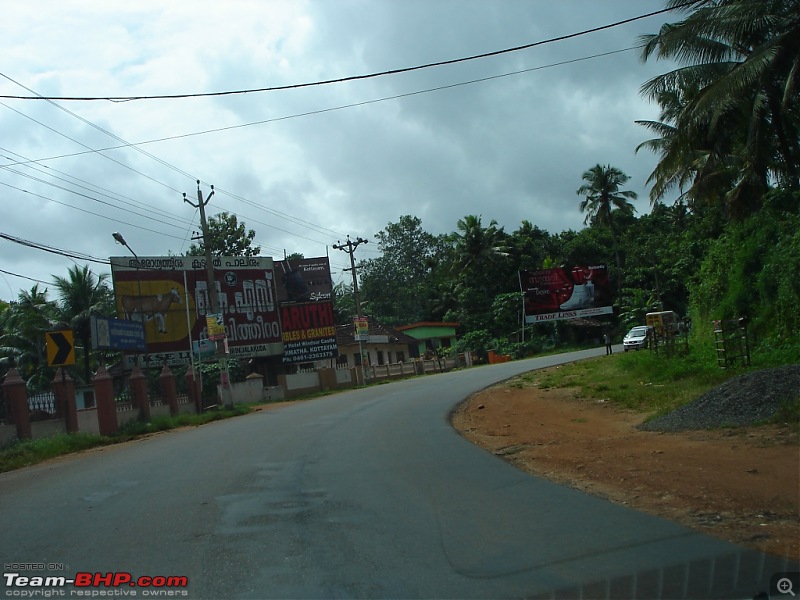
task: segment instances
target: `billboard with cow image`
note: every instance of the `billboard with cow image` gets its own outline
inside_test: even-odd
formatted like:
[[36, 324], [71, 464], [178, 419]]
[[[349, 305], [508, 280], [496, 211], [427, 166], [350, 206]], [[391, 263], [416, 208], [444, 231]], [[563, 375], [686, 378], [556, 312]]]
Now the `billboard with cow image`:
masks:
[[524, 298], [525, 323], [535, 323], [567, 319], [580, 318], [613, 313], [613, 293], [611, 289], [606, 265], [564, 267], [534, 270], [524, 270], [519, 272], [520, 285]]
[[283, 349], [276, 295], [274, 263], [270, 257], [216, 257], [213, 261], [215, 281], [215, 290], [209, 290], [204, 257], [111, 257], [111, 265], [118, 318], [144, 322], [147, 351], [143, 358], [145, 363], [157, 366], [189, 363], [192, 343], [209, 340], [207, 316], [212, 313], [209, 293], [216, 293], [229, 353], [231, 357], [246, 357], [280, 355]]

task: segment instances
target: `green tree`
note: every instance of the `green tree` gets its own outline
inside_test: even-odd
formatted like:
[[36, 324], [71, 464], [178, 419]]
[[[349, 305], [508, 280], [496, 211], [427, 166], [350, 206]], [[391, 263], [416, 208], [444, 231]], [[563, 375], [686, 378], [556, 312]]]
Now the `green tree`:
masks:
[[496, 294], [513, 290], [519, 286], [511, 275], [511, 263], [509, 255], [508, 237], [494, 219], [484, 228], [480, 216], [468, 215], [457, 222], [458, 231], [452, 235], [453, 258], [451, 272], [457, 284], [458, 296], [458, 307], [445, 314], [445, 320], [460, 322], [469, 329], [485, 328], [492, 322], [491, 309]]
[[[669, 173], [678, 177], [672, 181], [691, 181], [692, 189], [710, 182], [718, 184], [718, 178], [731, 179], [723, 198], [731, 214], [740, 218], [759, 208], [759, 201], [773, 180], [795, 191], [800, 185], [800, 158], [797, 84], [800, 80], [800, 54], [797, 41], [800, 34], [800, 21], [797, 0], [698, 0], [688, 4], [680, 0], [669, 0], [666, 5], [690, 13], [683, 21], [664, 25], [658, 34], [643, 36], [642, 60], [653, 57], [678, 61], [680, 67], [650, 80], [642, 86], [642, 93], [662, 104], [667, 126], [675, 128], [676, 132], [664, 131], [660, 138], [668, 152], [660, 152], [662, 161], [654, 174], [659, 188], [669, 180]], [[695, 188], [692, 193], [695, 197], [708, 195]]]
[[16, 301], [11, 303], [0, 316], [0, 359], [7, 368], [13, 359], [21, 376], [27, 380], [29, 389], [34, 392], [44, 389], [52, 378], [52, 373], [47, 369], [45, 349], [45, 332], [52, 330], [59, 318], [56, 304], [47, 298], [47, 289], [41, 289], [37, 283], [31, 289], [20, 292]]
[[56, 288], [59, 296], [58, 303], [60, 318], [72, 328], [75, 337], [83, 346], [78, 348], [82, 353], [84, 382], [91, 382], [92, 371], [91, 366], [91, 354], [92, 350], [90, 321], [92, 316], [110, 317], [114, 315], [114, 304], [113, 293], [107, 283], [109, 275], [104, 273], [97, 275], [92, 272], [88, 266], [80, 267], [76, 265], [68, 270], [68, 277], [53, 276]]
[[365, 309], [378, 320], [393, 325], [405, 324], [430, 319], [434, 284], [434, 272], [440, 264], [442, 257], [442, 240], [422, 229], [422, 221], [417, 217], [405, 215], [396, 223], [390, 223], [375, 236], [381, 254], [380, 258], [363, 261], [360, 265], [360, 288]]
[[[208, 219], [209, 236], [212, 256], [232, 256], [236, 257], [251, 256], [258, 256], [261, 251], [260, 246], [252, 246], [256, 233], [253, 229], [248, 230], [244, 223], [240, 223], [235, 215], [225, 212], [220, 213]], [[192, 244], [187, 252], [188, 256], [203, 256], [205, 252], [204, 240], [200, 239], [197, 244]]]
[[583, 173], [582, 178], [586, 182], [575, 192], [585, 198], [580, 204], [580, 211], [586, 214], [585, 223], [600, 226], [607, 226], [610, 232], [617, 270], [618, 283], [621, 287], [622, 277], [622, 264], [618, 241], [619, 233], [615, 224], [618, 216], [632, 216], [635, 210], [630, 201], [637, 199], [637, 194], [632, 191], [619, 189], [629, 181], [630, 177], [620, 170], [609, 165], [603, 166], [598, 164]]
[[353, 317], [356, 316], [355, 301], [352, 285], [348, 285], [340, 282], [334, 285], [333, 290], [334, 312], [335, 323], [338, 325], [353, 325]]

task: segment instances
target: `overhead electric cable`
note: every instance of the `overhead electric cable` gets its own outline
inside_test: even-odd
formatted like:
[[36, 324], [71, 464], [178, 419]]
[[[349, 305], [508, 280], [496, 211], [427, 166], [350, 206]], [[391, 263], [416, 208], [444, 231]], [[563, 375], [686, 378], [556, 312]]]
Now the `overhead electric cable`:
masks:
[[[98, 194], [111, 200], [124, 201], [132, 204], [136, 204], [150, 212], [159, 213], [163, 216], [175, 220], [182, 219], [177, 215], [163, 210], [154, 206], [140, 202], [133, 198], [121, 194], [80, 178], [71, 175], [48, 165], [41, 165], [34, 162], [22, 165], [45, 176], [50, 177], [65, 184], [74, 186], [87, 192]], [[27, 158], [11, 150], [0, 147], [0, 151], [19, 157], [0, 156], [10, 161], [16, 161], [20, 158], [28, 160]], [[8, 165], [0, 165], [0, 168], [17, 173]], [[53, 184], [44, 181], [48, 186]], [[20, 175], [28, 177], [27, 173]]]
[[0, 233], [0, 238], [28, 247], [73, 259], [92, 262], [109, 265], [110, 261], [106, 259], [100, 259], [87, 254], [59, 249], [54, 247], [20, 238], [1, 232]]
[[22, 275], [1, 269], [0, 268], [0, 272], [16, 277], [24, 279], [38, 283], [41, 283], [47, 285], [52, 285], [52, 282], [48, 282], [41, 280]]
[[[98, 203], [109, 207], [116, 210], [132, 214], [132, 215], [147, 218], [153, 221], [176, 228], [183, 229], [173, 222], [165, 221], [148, 214], [143, 214], [127, 208], [115, 205], [110, 202], [98, 199], [88, 195], [42, 179], [29, 174], [23, 173], [17, 170], [8, 168], [7, 171], [35, 181]], [[73, 208], [79, 208], [59, 201], [59, 204]]]
[[14, 166], [31, 162], [42, 162], [83, 155], [98, 152], [123, 149], [130, 145], [143, 145], [163, 142], [244, 128], [311, 116], [393, 100], [475, 84], [516, 75], [584, 61], [638, 49], [641, 45], [634, 46], [582, 57], [496, 75], [404, 93], [358, 102], [256, 121], [159, 138], [123, 145], [110, 146], [98, 149], [45, 157], [29, 161], [20, 161], [7, 166]]
[[68, 96], [24, 96], [0, 95], [0, 98], [31, 100], [91, 101], [102, 100], [106, 101], [123, 102], [142, 100], [167, 99], [178, 99], [225, 96], [277, 91], [327, 85], [374, 78], [461, 63], [519, 51], [574, 38], [605, 30], [680, 9], [695, 4], [696, 0], [682, 4], [581, 31], [509, 48], [448, 60], [433, 62], [420, 65], [340, 78], [288, 85], [204, 93], [190, 93], [161, 95], [86, 97]]
[[51, 202], [101, 218], [128, 226], [180, 240], [182, 238], [152, 229], [110, 217], [82, 208], [73, 206], [37, 193], [0, 181], [0, 185], [19, 191], [26, 194], [40, 198], [47, 201]]
[[[129, 166], [103, 153], [106, 150], [100, 149], [94, 149], [87, 145], [17, 110], [0, 101], [0, 105], [32, 121], [54, 133], [71, 141], [88, 150], [78, 154], [84, 154], [91, 153], [96, 154], [154, 182], [171, 190], [179, 194], [182, 192], [172, 187]], [[15, 163], [6, 166], [15, 166], [15, 164], [27, 164], [26, 163]]]

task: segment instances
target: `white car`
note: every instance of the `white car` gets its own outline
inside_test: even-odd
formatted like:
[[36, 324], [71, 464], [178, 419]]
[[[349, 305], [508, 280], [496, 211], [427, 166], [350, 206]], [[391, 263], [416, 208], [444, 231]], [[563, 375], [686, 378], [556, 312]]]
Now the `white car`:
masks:
[[648, 343], [649, 334], [652, 328], [647, 326], [635, 326], [625, 336], [623, 339], [623, 348], [625, 352], [632, 349], [636, 350], [647, 347]]

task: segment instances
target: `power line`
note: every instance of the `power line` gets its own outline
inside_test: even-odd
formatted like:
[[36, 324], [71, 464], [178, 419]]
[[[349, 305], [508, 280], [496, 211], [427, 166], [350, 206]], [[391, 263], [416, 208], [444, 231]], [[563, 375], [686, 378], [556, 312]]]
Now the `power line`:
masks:
[[[22, 275], [1, 269], [0, 268], [0, 272], [16, 277], [24, 279], [38, 283], [41, 283], [47, 285], [51, 285], [52, 283]], [[13, 289], [12, 292], [13, 294]]]
[[90, 255], [73, 251], [65, 250], [39, 243], [27, 240], [1, 232], [0, 233], [0, 238], [28, 247], [44, 251], [50, 253], [73, 259], [98, 263], [106, 265], [110, 265], [110, 261], [93, 257]]
[[[95, 149], [33, 118], [26, 114], [11, 107], [4, 103], [0, 102], [0, 105], [16, 113], [21, 116], [34, 122], [52, 132], [86, 149], [86, 153], [96, 154], [116, 164], [177, 193], [181, 193], [178, 190], [117, 160], [103, 153], [105, 150], [99, 149]], [[14, 163], [6, 166], [14, 166], [19, 163]]]
[[[374, 78], [466, 62], [519, 51], [574, 38], [605, 30], [669, 12], [695, 4], [695, 0], [686, 3], [600, 26], [519, 46], [453, 59], [427, 63], [420, 65], [340, 78], [288, 85], [202, 93], [188, 93], [165, 95], [86, 97], [64, 96], [26, 96], [0, 95], [0, 98], [31, 100], [90, 101], [102, 100], [120, 102], [161, 99], [181, 99], [224, 96], [277, 91], [327, 85]], [[10, 80], [5, 74], [0, 75]]]
[[78, 156], [98, 152], [123, 149], [131, 145], [145, 145], [234, 130], [253, 126], [262, 125], [337, 111], [393, 100], [480, 83], [512, 76], [603, 57], [641, 48], [642, 44], [615, 50], [539, 66], [471, 80], [429, 88], [363, 101], [287, 115], [256, 121], [192, 132], [126, 144], [106, 147], [95, 150], [89, 150], [12, 163], [7, 166], [14, 166], [31, 162], [42, 162]]
[[[141, 202], [85, 180], [71, 175], [47, 165], [39, 165], [34, 162], [22, 165], [43, 175], [92, 193], [96, 193], [111, 200], [119, 199], [132, 204], [136, 204], [147, 211], [157, 213], [174, 220], [181, 219], [177, 215], [162, 210], [154, 206]], [[24, 177], [33, 178], [33, 177], [10, 168], [10, 165], [0, 165], [0, 167], [14, 173], [17, 173]], [[27, 158], [11, 150], [0, 147], [0, 152], [4, 152], [26, 160]], [[11, 162], [18, 159], [0, 155]], [[61, 188], [49, 182], [41, 181], [45, 184]]]
[[65, 203], [10, 184], [0, 181], [0, 185], [7, 187], [38, 198], [64, 206], [101, 218], [128, 226], [173, 238], [181, 240], [184, 238], [182, 238], [161, 232], [156, 230], [126, 222], [121, 220], [110, 217], [82, 208], [70, 205]]

